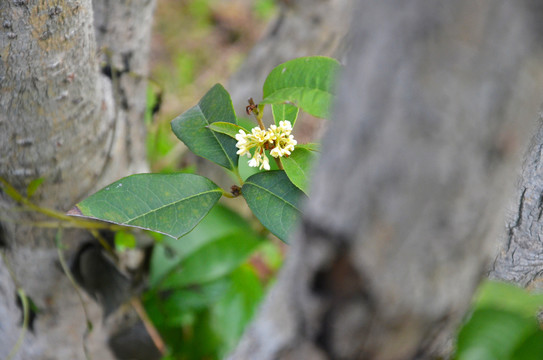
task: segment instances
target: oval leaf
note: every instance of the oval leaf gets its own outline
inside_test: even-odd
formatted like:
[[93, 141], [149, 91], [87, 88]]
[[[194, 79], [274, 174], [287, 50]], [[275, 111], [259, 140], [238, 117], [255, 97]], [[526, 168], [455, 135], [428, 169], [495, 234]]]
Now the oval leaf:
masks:
[[470, 317], [468, 322], [463, 326], [458, 335], [457, 344], [457, 351], [454, 359], [459, 360], [502, 359], [522, 359], [517, 357], [512, 356], [516, 349], [520, 348], [524, 342], [534, 335], [541, 331], [538, 327], [536, 317], [528, 318], [510, 311], [488, 308], [482, 308], [476, 310]]
[[311, 174], [312, 168], [317, 156], [316, 153], [300, 146], [296, 146], [295, 150], [291, 154], [290, 156], [281, 158], [281, 162], [287, 175], [291, 182], [305, 193], [308, 194], [308, 187]]
[[236, 124], [236, 118], [231, 99], [227, 91], [220, 84], [216, 84], [204, 96], [197, 105], [191, 108], [173, 120], [171, 123], [172, 130], [179, 139], [184, 142], [192, 152], [230, 170], [236, 169], [238, 156], [237, 153], [236, 141], [230, 137], [226, 135], [214, 132], [207, 127], [214, 122], [225, 122]]
[[203, 247], [219, 239], [236, 232], [254, 233], [250, 224], [238, 213], [217, 203], [209, 213], [191, 232], [185, 235], [181, 241], [177, 241], [173, 239], [164, 237], [161, 242], [155, 244], [151, 258], [149, 282], [152, 287], [157, 285], [168, 273], [174, 271], [174, 267], [183, 267], [184, 260]]
[[[225, 277], [203, 284], [198, 284], [198, 286], [178, 289], [171, 291], [169, 295], [165, 298], [161, 304], [165, 312], [172, 315], [194, 310], [203, 309], [201, 308], [207, 307], [221, 299], [228, 291], [232, 287], [231, 280], [226, 277]], [[174, 325], [175, 321], [167, 323]]]
[[247, 179], [242, 188], [242, 194], [252, 211], [262, 224], [285, 243], [293, 228], [301, 214], [298, 204], [305, 195], [295, 186], [290, 182], [284, 171], [267, 171], [253, 175]]
[[230, 276], [231, 280], [231, 287], [217, 303], [211, 309], [213, 319], [212, 324], [215, 330], [221, 337], [225, 343], [224, 355], [219, 358], [225, 358], [235, 347], [244, 330], [252, 318], [260, 303], [264, 294], [264, 290], [261, 281], [252, 269], [247, 267], [242, 266], [234, 271]]
[[246, 132], [241, 126], [227, 122], [216, 122], [209, 125], [208, 128], [215, 132], [219, 133], [224, 134], [232, 138], [236, 138], [235, 137], [239, 132], [239, 130], [243, 130]]
[[328, 118], [330, 105], [333, 99], [334, 83], [334, 78], [341, 65], [335, 59], [319, 56], [313, 56], [294, 59], [286, 62], [273, 69], [265, 81], [263, 88], [263, 99], [261, 103], [275, 104], [286, 103], [290, 103], [302, 109], [306, 112], [317, 117], [324, 118]]
[[277, 127], [279, 125], [280, 121], [287, 120], [291, 122], [293, 127], [298, 116], [299, 110], [296, 106], [289, 104], [271, 104], [274, 121]]
[[160, 287], [163, 289], [184, 287], [193, 284], [201, 284], [221, 277], [231, 272], [247, 259], [247, 258], [255, 249], [261, 243], [261, 239], [251, 232], [243, 231], [239, 231], [220, 238], [217, 240], [204, 246], [185, 259], [180, 267], [176, 267], [173, 272], [169, 273], [162, 282]]
[[210, 180], [202, 176], [190, 174], [139, 174], [126, 177], [113, 183], [82, 201], [69, 211], [68, 215], [82, 216], [119, 224], [151, 230], [166, 234], [174, 238], [179, 238], [194, 228], [212, 208], [222, 195], [222, 190]]

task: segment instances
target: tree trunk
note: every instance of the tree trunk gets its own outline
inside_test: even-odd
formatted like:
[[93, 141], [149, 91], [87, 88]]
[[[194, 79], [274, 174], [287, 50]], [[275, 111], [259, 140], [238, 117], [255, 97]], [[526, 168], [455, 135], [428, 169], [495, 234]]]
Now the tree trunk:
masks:
[[539, 45], [542, 39], [541, 29], [534, 25], [541, 8], [536, 1], [417, 1], [386, 0], [360, 2], [354, 15], [352, 48], [342, 77], [332, 125], [324, 139], [322, 156], [300, 228], [293, 238], [291, 251], [277, 282], [231, 359], [429, 359], [450, 352], [447, 342], [470, 303], [471, 296], [484, 272], [493, 248], [492, 243], [500, 229], [503, 206], [520, 158], [519, 151], [531, 129], [543, 89], [543, 59]]
[[501, 250], [494, 262], [490, 276], [491, 278], [514, 283], [524, 287], [540, 291], [543, 289], [543, 243], [540, 235], [543, 230], [542, 216], [543, 212], [543, 174], [541, 170], [542, 163], [543, 129], [541, 123], [526, 155], [517, 193], [516, 206], [510, 209], [507, 220], [506, 231]]
[[[104, 2], [96, 1], [94, 17], [91, 0], [39, 1], [18, 0], [0, 2], [0, 175], [23, 194], [31, 181], [41, 177], [45, 180], [32, 200], [41, 206], [65, 211], [92, 191], [129, 173], [146, 171], [143, 124], [145, 100], [147, 50], [154, 2], [149, 0]], [[5, 357], [14, 345], [21, 328], [21, 312], [16, 303], [16, 289], [7, 269], [12, 269], [17, 282], [37, 306], [38, 312], [15, 359], [85, 359], [83, 348], [86, 323], [81, 304], [74, 289], [61, 270], [54, 241], [55, 232], [28, 226], [28, 222], [43, 219], [35, 214], [19, 211], [7, 194], [0, 192], [1, 238], [7, 260], [0, 268], [0, 318], [0, 357]], [[107, 332], [102, 329], [101, 310], [94, 302], [84, 297], [95, 327], [86, 341], [92, 358], [109, 359], [111, 355], [105, 343]], [[80, 232], [66, 232], [64, 242], [72, 254], [84, 235]], [[100, 63], [100, 53], [106, 61]]]

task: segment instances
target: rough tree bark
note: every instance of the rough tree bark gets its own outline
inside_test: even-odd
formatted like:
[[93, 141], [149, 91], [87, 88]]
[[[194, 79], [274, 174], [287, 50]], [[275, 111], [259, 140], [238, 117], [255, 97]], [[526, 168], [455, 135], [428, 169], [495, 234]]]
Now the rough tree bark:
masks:
[[542, 30], [533, 23], [542, 10], [539, 1], [493, 1], [370, 0], [359, 2], [352, 31], [352, 49], [341, 82], [333, 123], [324, 140], [322, 156], [300, 228], [292, 240], [291, 251], [277, 282], [231, 359], [429, 359], [448, 351], [446, 343], [468, 306], [472, 293], [483, 275], [493, 248], [493, 242], [502, 224], [502, 209], [514, 176], [522, 146], [531, 129], [542, 93], [543, 56], [541, 50]]
[[510, 282], [539, 291], [543, 290], [543, 243], [541, 237], [543, 230], [543, 174], [542, 170], [543, 128], [540, 124], [536, 134], [533, 139], [525, 158], [516, 196], [516, 206], [511, 209], [507, 219], [506, 232], [501, 250], [492, 267], [489, 278]]
[[[9, 0], [0, 3], [0, 175], [23, 193], [31, 180], [42, 177], [46, 180], [32, 199], [42, 206], [65, 211], [90, 192], [128, 173], [146, 171], [142, 116], [145, 104], [145, 83], [148, 46], [154, 0], [122, 1], [61, 0]], [[83, 336], [86, 324], [81, 305], [74, 290], [60, 268], [53, 239], [55, 232], [31, 227], [20, 223], [40, 219], [33, 214], [19, 212], [9, 197], [0, 191], [1, 243], [18, 282], [38, 307], [39, 311], [15, 359], [83, 359]], [[0, 357], [5, 357], [15, 343], [21, 326], [21, 312], [16, 303], [15, 287], [7, 270], [8, 264], [2, 263], [0, 271]], [[88, 340], [89, 351], [94, 358], [109, 359], [111, 355], [105, 343], [107, 332], [101, 328], [101, 311], [94, 302], [86, 299], [95, 328]], [[73, 250], [83, 234], [74, 232], [66, 234], [65, 243]]]

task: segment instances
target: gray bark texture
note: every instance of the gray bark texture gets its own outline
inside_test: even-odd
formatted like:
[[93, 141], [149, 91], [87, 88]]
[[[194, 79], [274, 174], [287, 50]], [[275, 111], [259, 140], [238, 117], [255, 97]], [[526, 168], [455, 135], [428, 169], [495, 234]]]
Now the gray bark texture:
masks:
[[[381, 359], [432, 359], [451, 351], [450, 338], [463, 315], [496, 247], [495, 240], [502, 229], [503, 209], [513, 185], [523, 145], [532, 130], [541, 99], [543, 80], [542, 32], [535, 19], [541, 18], [541, 1], [494, 1], [368, 0], [358, 2], [351, 31], [351, 48], [341, 80], [332, 123], [324, 138], [322, 155], [299, 230], [293, 237], [290, 253], [277, 281], [231, 359]], [[541, 135], [534, 150], [540, 152]], [[538, 194], [530, 198], [540, 202]]]
[[541, 238], [543, 231], [542, 215], [543, 211], [543, 172], [542, 168], [543, 130], [540, 118], [540, 124], [527, 153], [526, 154], [516, 196], [516, 205], [509, 210], [507, 220], [506, 231], [501, 249], [492, 267], [490, 278], [514, 283], [541, 292], [543, 288], [543, 242]]
[[[32, 200], [41, 206], [64, 212], [84, 197], [102, 186], [130, 173], [146, 171], [143, 113], [145, 105], [146, 70], [151, 21], [154, 4], [153, 0], [121, 1], [62, 0], [6, 0], [0, 2], [0, 175], [24, 195], [30, 181], [41, 177], [45, 180]], [[0, 191], [0, 243], [6, 255], [0, 266], [0, 358], [5, 358], [14, 345], [21, 329], [22, 312], [16, 302], [16, 287], [7, 269], [12, 269], [16, 281], [37, 306], [38, 312], [15, 359], [84, 359], [84, 341], [93, 359], [111, 359], [112, 355], [107, 346], [108, 332], [102, 319], [103, 311], [92, 299], [83, 295], [95, 329], [85, 338], [86, 322], [81, 303], [74, 289], [60, 267], [54, 239], [55, 231], [28, 226], [29, 222], [45, 219], [35, 214], [21, 212], [8, 195]], [[82, 232], [66, 232], [63, 241], [67, 248], [66, 257], [72, 255], [86, 235]]]

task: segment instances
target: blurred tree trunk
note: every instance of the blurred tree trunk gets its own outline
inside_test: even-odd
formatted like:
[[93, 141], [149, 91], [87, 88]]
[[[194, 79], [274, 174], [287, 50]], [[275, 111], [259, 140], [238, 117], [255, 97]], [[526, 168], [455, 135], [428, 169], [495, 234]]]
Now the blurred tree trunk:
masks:
[[[9, 0], [0, 3], [0, 175], [24, 194], [29, 183], [40, 177], [46, 179], [32, 199], [41, 206], [65, 211], [90, 192], [126, 174], [146, 170], [143, 114], [145, 105], [147, 55], [154, 1], [144, 0], [131, 1], [81, 0], [50, 1]], [[0, 192], [1, 240], [6, 256], [0, 268], [0, 357], [5, 358], [15, 343], [21, 327], [21, 311], [16, 303], [16, 289], [7, 269], [12, 269], [16, 280], [37, 306], [38, 312], [15, 359], [84, 359], [83, 338], [86, 328], [83, 310], [76, 293], [59, 266], [53, 231], [28, 226], [23, 223], [43, 218], [19, 210], [7, 194]], [[96, 359], [110, 359], [111, 355], [105, 343], [107, 332], [102, 329], [101, 310], [85, 297], [95, 327], [87, 341], [91, 356]], [[64, 243], [73, 250], [84, 235], [80, 232], [65, 233]]]
[[[472, 293], [484, 274], [502, 224], [503, 208], [513, 184], [523, 145], [531, 130], [540, 104], [543, 85], [542, 29], [536, 20], [541, 18], [541, 1], [477, 1], [386, 0], [359, 2], [352, 27], [352, 46], [342, 78], [332, 124], [324, 139], [322, 156], [300, 228], [293, 238], [289, 256], [277, 282], [231, 359], [433, 359], [450, 351], [449, 339], [469, 305]], [[530, 195], [529, 200], [541, 204], [540, 191]], [[533, 215], [522, 213], [518, 222], [531, 222]], [[539, 154], [542, 139], [540, 135], [534, 148]], [[525, 204], [528, 191], [522, 191]]]

